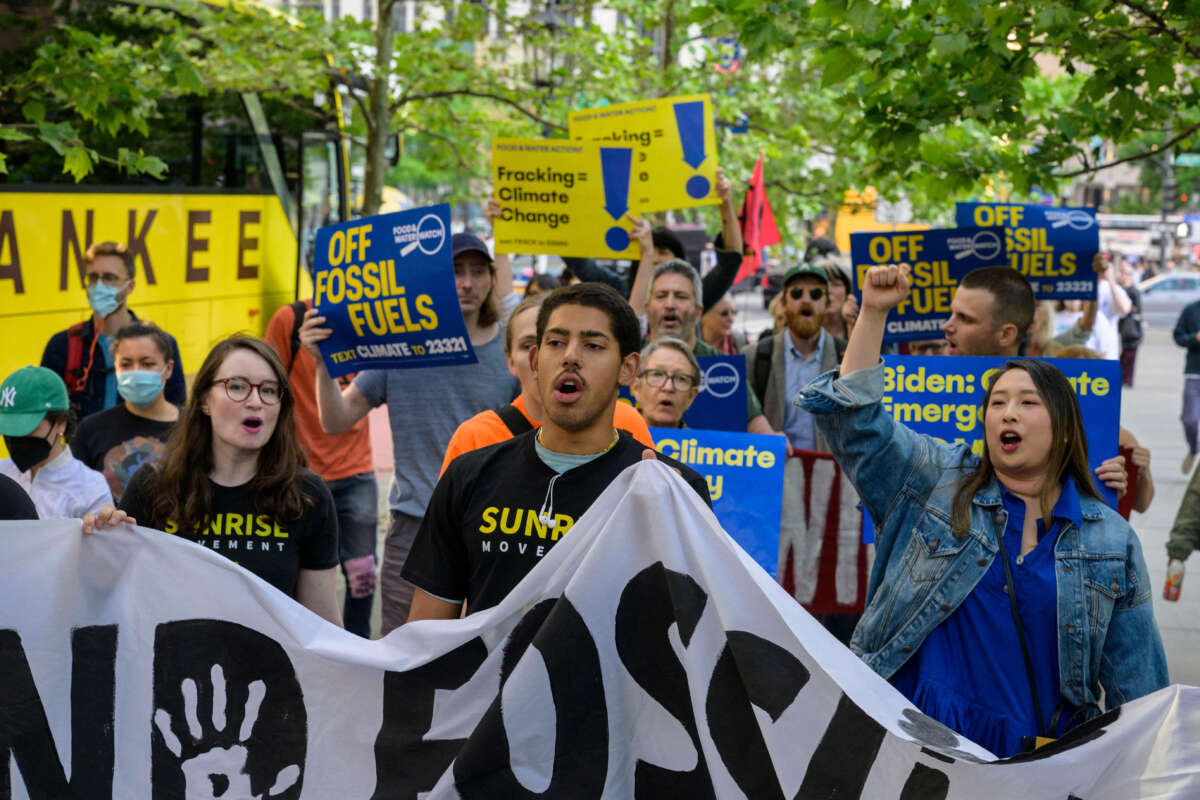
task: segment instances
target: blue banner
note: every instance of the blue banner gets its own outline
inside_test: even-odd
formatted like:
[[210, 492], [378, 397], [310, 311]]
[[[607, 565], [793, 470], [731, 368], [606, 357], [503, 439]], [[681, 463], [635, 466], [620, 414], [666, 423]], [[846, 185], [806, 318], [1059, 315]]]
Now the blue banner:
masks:
[[684, 416], [684, 422], [689, 428], [738, 432], [745, 433], [748, 424], [747, 407], [746, 359], [743, 355], [723, 356], [703, 356], [698, 358], [702, 378], [700, 391]]
[[950, 303], [959, 281], [969, 272], [980, 267], [1008, 265], [1004, 228], [994, 227], [967, 227], [921, 231], [853, 233], [850, 237], [855, 290], [861, 304], [861, 288], [866, 271], [873, 266], [906, 263], [910, 265], [911, 288], [908, 295], [889, 316], [885, 330], [884, 342], [942, 339], [941, 325], [950, 317]]
[[334, 335], [319, 345], [324, 360], [333, 378], [366, 369], [424, 367], [476, 363], [476, 359], [460, 309], [454, 278], [449, 229], [449, 206], [444, 204], [354, 220], [318, 229], [315, 242], [314, 305], [325, 318]]
[[774, 579], [779, 553], [779, 537], [786, 448], [784, 437], [708, 430], [650, 428], [657, 450], [690, 466], [705, 477], [713, 503], [713, 510], [725, 531]]
[[956, 206], [956, 221], [959, 226], [1002, 226], [1006, 229], [1009, 266], [1018, 270], [1029, 280], [1038, 299], [1095, 299], [1097, 287], [1092, 261], [1099, 248], [1099, 232], [1095, 207], [1051, 207], [1034, 205], [958, 202]]

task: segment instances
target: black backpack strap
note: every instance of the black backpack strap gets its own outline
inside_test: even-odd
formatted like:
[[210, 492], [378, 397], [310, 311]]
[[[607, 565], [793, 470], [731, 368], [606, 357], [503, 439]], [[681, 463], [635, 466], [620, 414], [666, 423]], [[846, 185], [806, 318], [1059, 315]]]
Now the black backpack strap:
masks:
[[533, 426], [522, 412], [516, 407], [510, 404], [499, 409], [495, 412], [505, 424], [514, 437], [520, 435], [533, 429]]
[[294, 320], [290, 342], [290, 358], [287, 367], [289, 375], [298, 351], [301, 346], [299, 333], [307, 310], [307, 306], [304, 300], [298, 300], [290, 304], [294, 316]]
[[765, 396], [769, 378], [775, 340], [774, 335], [762, 339], [756, 344], [752, 383], [752, 387], [761, 405], [765, 403]]

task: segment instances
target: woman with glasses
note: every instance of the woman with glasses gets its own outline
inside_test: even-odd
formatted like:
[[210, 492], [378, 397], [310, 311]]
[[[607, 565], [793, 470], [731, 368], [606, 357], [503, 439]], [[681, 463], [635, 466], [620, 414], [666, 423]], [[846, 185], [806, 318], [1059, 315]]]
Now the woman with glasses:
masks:
[[647, 425], [651, 427], [674, 428], [684, 427], [682, 417], [698, 394], [700, 383], [700, 369], [692, 350], [681, 340], [671, 337], [663, 337], [647, 345], [642, 351], [638, 376], [632, 387], [632, 392], [639, 405]]
[[744, 333], [732, 329], [737, 312], [728, 294], [721, 299], [701, 317], [701, 338], [723, 355], [739, 355], [747, 343]]
[[337, 524], [332, 498], [322, 479], [303, 468], [306, 460], [295, 433], [294, 402], [283, 366], [273, 349], [260, 340], [234, 335], [215, 345], [194, 380], [191, 396], [171, 438], [164, 461], [142, 467], [127, 486], [118, 512], [109, 507], [84, 523], [85, 532], [126, 520], [179, 535], [220, 552], [331, 622], [341, 624], [336, 596]]

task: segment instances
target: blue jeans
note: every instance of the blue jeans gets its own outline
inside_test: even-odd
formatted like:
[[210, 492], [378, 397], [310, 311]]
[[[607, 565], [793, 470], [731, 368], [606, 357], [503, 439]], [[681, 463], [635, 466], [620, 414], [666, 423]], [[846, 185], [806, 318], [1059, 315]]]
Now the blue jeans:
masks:
[[[372, 472], [365, 472], [341, 479], [326, 482], [333, 498], [339, 524], [339, 558], [347, 583], [343, 620], [345, 629], [364, 638], [370, 638], [370, 620], [374, 594], [373, 587], [374, 561], [376, 557], [376, 534], [378, 515], [378, 489], [375, 476]], [[361, 572], [364, 568], [372, 571], [369, 582], [372, 587], [369, 592], [350, 592], [351, 579], [362, 581], [362, 576], [351, 575], [351, 571]], [[365, 562], [363, 557], [369, 557], [371, 562]]]
[[1185, 377], [1181, 418], [1185, 433], [1185, 437], [1189, 453], [1196, 454], [1200, 448], [1200, 441], [1198, 441], [1198, 432], [1200, 432], [1200, 378]]

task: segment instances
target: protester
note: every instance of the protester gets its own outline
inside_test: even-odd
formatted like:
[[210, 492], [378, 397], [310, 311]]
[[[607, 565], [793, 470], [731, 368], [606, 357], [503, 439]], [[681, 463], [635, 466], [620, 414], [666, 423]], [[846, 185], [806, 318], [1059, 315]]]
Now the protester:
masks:
[[141, 466], [161, 460], [166, 450], [166, 443], [179, 414], [179, 408], [165, 399], [165, 386], [175, 368], [171, 356], [171, 341], [163, 331], [152, 323], [134, 321], [120, 328], [113, 337], [113, 354], [118, 390], [123, 402], [81, 420], [70, 445], [73, 455], [89, 467], [101, 473], [107, 481], [114, 500], [119, 502], [126, 486]]
[[525, 288], [524, 297], [529, 298], [552, 291], [560, 285], [559, 279], [552, 275], [543, 273], [534, 273], [530, 278]]
[[44, 367], [26, 366], [9, 375], [0, 386], [0, 431], [10, 458], [0, 460], [0, 473], [14, 480], [34, 503], [40, 519], [62, 519], [79, 518], [112, 502], [111, 494], [104, 477], [75, 458], [67, 444], [74, 431], [74, 419], [65, 385], [59, 376]]
[[39, 518], [34, 502], [20, 485], [6, 475], [0, 474], [0, 520], [10, 521], [25, 520], [35, 520]]
[[984, 402], [984, 443], [980, 457], [966, 443], [948, 444], [900, 425], [882, 404], [884, 372], [879, 355], [888, 314], [909, 292], [908, 268], [872, 267], [864, 280], [862, 307], [840, 371], [823, 375], [804, 390], [801, 403], [813, 414], [876, 524], [876, 559], [868, 590], [868, 606], [850, 647], [924, 712], [1003, 758], [1021, 752], [1032, 735], [1055, 737], [1101, 714], [1101, 688], [1107, 710], [1168, 685], [1166, 662], [1149, 595], [1149, 577], [1135, 532], [1097, 496], [1087, 465], [1086, 435], [1073, 388], [1059, 371], [1042, 360], [1010, 361], [993, 379]]
[[[692, 350], [695, 357], [720, 355], [717, 351], [697, 336], [697, 323], [702, 311], [698, 298], [701, 287], [699, 275], [688, 262], [673, 258], [654, 267], [645, 305], [648, 331], [646, 344], [667, 335], [683, 340]], [[747, 432], [772, 435], [776, 433], [763, 415], [759, 399], [752, 392], [747, 392]]]
[[[600, 266], [593, 259], [563, 258], [571, 274], [581, 280], [608, 284], [628, 299], [638, 315], [644, 314], [645, 296], [654, 268], [663, 262], [674, 259], [687, 261], [686, 251], [680, 238], [667, 227], [652, 227], [647, 220], [630, 217], [636, 221], [630, 238], [639, 243], [641, 254], [626, 276]], [[716, 191], [719, 198], [722, 229], [714, 248], [716, 266], [703, 276], [700, 296], [703, 311], [707, 311], [729, 291], [742, 265], [743, 253], [742, 233], [732, 199], [732, 184], [722, 170], [717, 169]]]
[[343, 434], [375, 407], [386, 404], [392, 433], [395, 469], [389, 499], [391, 518], [378, 587], [382, 597], [381, 634], [385, 635], [406, 621], [412, 598], [412, 587], [400, 574], [424, 515], [450, 438], [461, 423], [482, 410], [506, 406], [518, 394], [504, 356], [500, 305], [495, 293], [497, 271], [482, 242], [472, 235], [460, 233], [452, 236], [452, 253], [459, 304], [478, 363], [420, 369], [369, 370], [359, 373], [351, 385], [342, 390], [331, 377], [319, 353], [318, 344], [333, 333], [315, 309], [307, 312], [299, 339], [315, 358], [317, 404], [323, 429], [330, 435]]
[[1186, 306], [1181, 312], [1174, 327], [1173, 336], [1177, 345], [1186, 349], [1187, 353], [1184, 367], [1184, 386], [1181, 418], [1184, 430], [1187, 451], [1180, 468], [1184, 474], [1190, 473], [1194, 465], [1197, 452], [1200, 448], [1198, 437], [1200, 433], [1200, 301], [1196, 301]]
[[828, 286], [829, 298], [822, 326], [834, 337], [847, 341], [858, 312], [858, 304], [848, 276], [832, 255], [821, 259], [815, 259], [812, 263], [823, 268], [827, 273], [829, 280]]
[[680, 339], [664, 336], [646, 345], [640, 353], [640, 369], [632, 390], [647, 424], [654, 427], [669, 428], [684, 428], [683, 417], [700, 390], [701, 372], [692, 350]]
[[[44, 349], [41, 365], [54, 371], [63, 379], [78, 419], [117, 405], [119, 397], [111, 347], [113, 337], [120, 328], [138, 319], [128, 305], [128, 299], [135, 287], [134, 255], [125, 246], [115, 242], [107, 241], [89, 245], [84, 257], [84, 278], [88, 302], [93, 312], [92, 317], [52, 336]], [[182, 363], [175, 340], [168, 334], [173, 370], [165, 388], [166, 400], [181, 406], [186, 400], [186, 387]]]
[[773, 321], [772, 327], [763, 329], [756, 339], [756, 343], [762, 342], [765, 339], [771, 338], [787, 329], [786, 316], [783, 303], [784, 299], [784, 293], [780, 292], [773, 297], [768, 305], [767, 310]]
[[747, 345], [745, 334], [733, 328], [736, 312], [734, 305], [729, 296], [725, 295], [701, 317], [701, 339], [720, 354], [727, 355], [736, 355]]
[[[639, 321], [623, 298], [611, 287], [590, 282], [555, 290], [544, 301], [537, 317], [537, 346], [530, 352], [530, 363], [544, 417], [542, 426], [510, 440], [456, 457], [438, 482], [403, 573], [417, 587], [409, 620], [458, 618], [464, 610], [471, 614], [498, 604], [565, 533], [618, 474], [654, 452], [613, 426], [619, 385], [629, 385], [638, 370]], [[663, 456], [657, 457], [676, 469], [707, 503], [709, 498], [705, 480], [688, 467]]]
[[[549, 293], [541, 293], [523, 300], [510, 317], [505, 327], [505, 352], [509, 371], [519, 380], [522, 391], [510, 405], [497, 410], [485, 410], [460, 425], [448, 444], [439, 477], [456, 457], [464, 453], [506, 440], [540, 426], [545, 418], [529, 355], [537, 343], [536, 327], [539, 308]], [[614, 414], [614, 426], [628, 433], [647, 447], [653, 448], [654, 444], [646, 425], [640, 414], [628, 402], [618, 402]]]
[[295, 431], [295, 399], [288, 387], [287, 374], [273, 349], [260, 340], [236, 334], [219, 342], [209, 353], [195, 377], [191, 396], [161, 462], [144, 465], [127, 486], [118, 511], [109, 506], [85, 519], [85, 531], [126, 521], [174, 534], [217, 551], [332, 623], [342, 625], [336, 599], [337, 520], [330, 493], [319, 477], [304, 468], [305, 458]]
[[1200, 470], [1197, 470], [1190, 479], [1172, 526], [1166, 546], [1168, 559], [1166, 584], [1164, 590], [1164, 598], [1170, 601], [1177, 601], [1180, 596], [1186, 561], [1190, 555], [1200, 544]]
[[[327, 435], [321, 427], [315, 391], [316, 362], [312, 354], [299, 343], [299, 332], [305, 313], [312, 308], [312, 299], [308, 298], [279, 308], [269, 322], [264, 338], [286, 367], [290, 391], [295, 404], [296, 432], [299, 443], [307, 457], [309, 469], [323, 480], [334, 504], [338, 530], [338, 558], [346, 584], [342, 616], [345, 629], [364, 638], [370, 638], [370, 622], [377, 578], [376, 550], [378, 515], [378, 486], [376, 481], [368, 419], [360, 419], [344, 433], [335, 436]], [[349, 385], [354, 376], [347, 376], [338, 380], [343, 387]]]
[[[1142, 447], [1133, 433], [1121, 425], [1118, 429], [1118, 447], [1129, 481], [1128, 487], [1124, 494], [1119, 498], [1117, 510], [1124, 519], [1129, 520], [1132, 510], [1143, 514], [1147, 511], [1154, 497], [1155, 489], [1150, 467], [1151, 455], [1149, 449]], [[1101, 354], [1080, 345], [1073, 345], [1058, 350], [1054, 356], [1060, 358], [1079, 358], [1102, 359]]]
[[944, 339], [929, 340], [913, 341], [908, 343], [909, 355], [918, 356], [942, 356], [948, 354], [949, 346], [949, 342]]
[[1118, 330], [1121, 340], [1121, 350], [1120, 359], [1122, 370], [1122, 382], [1124, 386], [1133, 387], [1136, 357], [1138, 349], [1144, 337], [1142, 314], [1142, 295], [1135, 282], [1132, 267], [1127, 263], [1123, 263], [1120, 268], [1120, 286], [1127, 294], [1132, 308], [1118, 320]]
[[[1083, 342], [1084, 346], [1101, 354], [1102, 358], [1116, 360], [1120, 355], [1120, 338], [1115, 325], [1102, 314], [1096, 312], [1091, 335]], [[1089, 304], [1079, 300], [1060, 301], [1055, 304], [1054, 329], [1057, 341], [1061, 337], [1069, 337], [1069, 332], [1073, 327], [1081, 329], [1085, 326], [1084, 315]]]
[[[825, 268], [804, 261], [786, 271], [779, 296], [785, 322], [784, 330], [745, 349], [747, 376], [752, 395], [761, 402], [765, 417], [773, 429], [782, 431], [787, 438], [789, 455], [796, 456], [799, 451], [828, 452], [829, 448], [815, 427], [813, 417], [794, 402], [802, 387], [818, 375], [837, 367], [846, 343], [832, 335], [823, 326], [829, 302], [828, 289], [830, 282]], [[799, 571], [817, 574], [817, 567], [809, 565], [823, 558], [841, 561], [836, 553], [822, 552], [824, 548], [811, 540], [823, 536], [823, 530], [809, 527], [809, 519], [826, 519], [825, 499], [809, 488], [805, 458], [793, 457], [786, 460], [782, 501], [783, 519], [781, 534], [785, 540], [797, 539], [805, 544], [796, 549], [795, 558], [804, 560]], [[858, 619], [858, 613], [817, 613], [816, 618], [841, 642], [848, 643]], [[809, 514], [810, 508], [820, 508], [821, 514]], [[797, 599], [809, 603], [803, 592]]]

